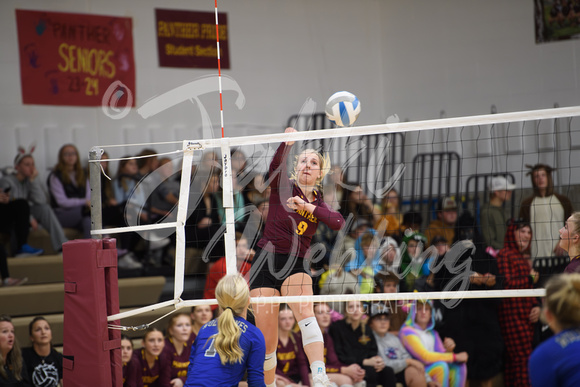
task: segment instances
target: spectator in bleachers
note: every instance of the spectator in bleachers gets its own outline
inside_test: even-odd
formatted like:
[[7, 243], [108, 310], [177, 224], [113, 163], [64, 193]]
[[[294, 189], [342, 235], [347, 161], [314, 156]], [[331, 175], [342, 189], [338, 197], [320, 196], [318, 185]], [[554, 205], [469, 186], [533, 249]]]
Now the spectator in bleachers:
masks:
[[163, 349], [165, 342], [162, 332], [158, 328], [151, 327], [147, 329], [142, 341], [143, 347], [139, 350], [133, 352], [133, 357], [131, 361], [135, 361], [139, 365], [142, 370], [142, 381], [144, 387], [166, 387], [170, 386], [170, 365], [168, 359], [163, 354]]
[[[103, 173], [100, 174], [101, 186], [102, 214], [102, 222], [104, 227], [120, 227], [125, 226], [124, 213], [124, 206], [118, 203], [115, 197], [115, 194], [113, 186], [115, 180], [109, 168], [110, 164], [109, 160], [109, 156], [107, 152], [103, 152], [100, 163]], [[120, 257], [123, 254], [119, 254]]]
[[127, 203], [128, 200], [136, 200], [143, 201], [145, 198], [136, 199], [133, 197], [141, 192], [134, 192], [135, 188], [141, 177], [138, 167], [137, 161], [134, 159], [130, 159], [131, 155], [125, 155], [122, 160], [119, 161], [117, 173], [113, 183], [113, 190], [116, 202], [120, 204]]
[[341, 207], [341, 204], [344, 204], [343, 199], [345, 193], [343, 179], [344, 175], [341, 167], [337, 165], [333, 165], [330, 170], [328, 174], [328, 181], [324, 184], [323, 189], [325, 202], [335, 211], [339, 211]]
[[31, 153], [24, 153], [24, 149], [20, 148], [21, 152], [16, 157], [14, 163], [15, 173], [4, 176], [0, 181], [0, 189], [5, 191], [9, 189], [11, 199], [23, 199], [28, 201], [31, 216], [30, 223], [33, 229], [37, 228], [39, 224], [49, 233], [53, 249], [58, 252], [62, 250], [62, 244], [67, 241], [62, 228], [47, 200], [47, 195], [40, 181], [37, 179], [38, 171], [35, 166], [35, 162]]
[[167, 328], [167, 336], [165, 340], [165, 344], [163, 350], [163, 355], [167, 360], [171, 367], [170, 376], [171, 387], [183, 387], [186, 381], [191, 347], [193, 343], [191, 340], [192, 326], [192, 321], [189, 314], [183, 312], [173, 315], [169, 320]]
[[403, 216], [402, 223], [400, 227], [400, 232], [393, 236], [401, 246], [401, 243], [406, 234], [414, 231], [421, 232], [423, 218], [419, 212], [411, 211], [407, 211]]
[[133, 351], [134, 350], [132, 340], [127, 336], [122, 334], [121, 339], [121, 354], [123, 367], [122, 371], [123, 375], [123, 387], [143, 387], [142, 374], [141, 368], [136, 361], [132, 361]]
[[402, 253], [402, 257], [400, 271], [406, 284], [405, 286], [407, 290], [413, 290], [415, 281], [421, 274], [421, 270], [425, 263], [420, 261], [423, 252], [427, 247], [427, 237], [418, 231], [407, 232], [403, 239], [401, 247]]
[[[160, 166], [157, 170], [162, 180], [158, 187], [154, 190], [151, 196], [151, 221], [156, 222], [159, 220], [168, 216], [170, 212], [179, 201], [180, 187], [180, 182], [172, 178], [174, 173], [172, 161], [168, 158], [161, 158], [159, 161]], [[175, 212], [171, 220], [166, 219], [163, 221], [175, 221], [176, 214]]]
[[249, 201], [257, 205], [263, 202], [268, 202], [271, 190], [270, 184], [266, 185], [267, 184], [269, 173], [263, 174], [257, 174], [249, 183], [244, 190]]
[[[499, 320], [506, 351], [504, 373], [504, 379], [507, 386], [516, 385], [529, 386], [528, 371], [528, 360], [532, 350], [532, 343], [534, 332], [534, 324], [539, 320], [540, 310], [536, 298], [519, 297], [502, 299], [499, 312]], [[510, 223], [505, 239], [505, 247], [498, 253], [497, 260], [500, 276], [500, 283], [504, 289], [532, 289], [539, 279], [538, 273], [532, 268], [530, 260], [524, 255], [529, 249], [532, 236], [532, 231], [529, 223], [524, 220], [520, 220]]]
[[[346, 235], [342, 230], [336, 240], [330, 256], [329, 269], [320, 276], [318, 283], [321, 294], [353, 294], [357, 289], [357, 284], [358, 280], [357, 276], [346, 269], [346, 267], [356, 256], [355, 245], [356, 239], [370, 229], [370, 224], [363, 219], [358, 219], [350, 228], [350, 232]], [[341, 313], [344, 312], [344, 302], [330, 302], [331, 307]], [[345, 227], [349, 226], [353, 219], [352, 215], [346, 223]]]
[[14, 326], [10, 317], [6, 315], [0, 315], [0, 385], [4, 387], [27, 387], [31, 386], [28, 376], [26, 366], [22, 358], [21, 350], [15, 334]]
[[389, 272], [398, 273], [400, 268], [402, 258], [401, 253], [399, 246], [397, 242], [393, 237], [388, 236], [382, 238], [379, 247], [380, 260], [379, 261], [379, 272]]
[[385, 230], [384, 236], [397, 236], [405, 229], [401, 229], [403, 222], [403, 214], [400, 208], [400, 197], [397, 191], [393, 188], [386, 193], [383, 198], [379, 207], [375, 209], [374, 224], [374, 228], [377, 230]]
[[241, 148], [232, 149], [231, 158], [232, 174], [237, 179], [237, 183], [243, 196], [244, 202], [249, 203], [253, 202], [249, 196], [250, 189], [253, 188], [252, 182], [256, 176], [256, 173], [253, 169], [253, 165], [248, 165], [246, 156]]
[[63, 377], [63, 357], [61, 353], [55, 350], [52, 346], [52, 332], [49, 322], [43, 317], [39, 316], [34, 318], [29, 324], [29, 334], [32, 345], [32, 347], [22, 349], [22, 356], [24, 360], [32, 386], [37, 387], [58, 387]]
[[437, 206], [437, 219], [432, 221], [428, 226], [424, 233], [427, 238], [427, 244], [431, 246], [433, 237], [438, 235], [442, 236], [448, 241], [454, 241], [454, 232], [458, 216], [458, 208], [457, 203], [452, 197], [444, 197], [439, 200]]
[[434, 316], [432, 312], [433, 308], [431, 301], [424, 302], [418, 301], [413, 303], [407, 319], [399, 334], [402, 343], [412, 357], [418, 360], [425, 365], [426, 372], [433, 380], [441, 386], [466, 386], [467, 371], [465, 363], [468, 361], [468, 354], [465, 352], [454, 353], [455, 345], [454, 341], [447, 336], [443, 341], [438, 333], [434, 328], [435, 326]]
[[87, 174], [82, 167], [77, 148], [71, 144], [66, 144], [61, 147], [58, 154], [58, 161], [49, 176], [48, 181], [48, 187], [51, 199], [51, 204], [60, 223], [65, 228], [72, 228], [76, 229], [82, 233], [85, 239], [89, 239], [91, 226], [90, 209], [90, 188]]
[[30, 226], [30, 208], [27, 200], [23, 199], [12, 200], [8, 189], [4, 191], [0, 190], [0, 232], [5, 233], [11, 237], [11, 255], [21, 257], [39, 255], [43, 253], [42, 249], [35, 248], [27, 244]]
[[574, 212], [567, 220], [559, 232], [560, 236], [560, 240], [559, 244], [561, 248], [567, 252], [570, 257], [570, 262], [564, 270], [565, 273], [580, 273], [580, 212]]
[[435, 386], [431, 379], [425, 372], [425, 366], [419, 361], [412, 358], [402, 344], [398, 336], [389, 332], [391, 316], [389, 312], [389, 308], [382, 304], [378, 303], [373, 303], [371, 307], [369, 320], [369, 324], [373, 331], [374, 336], [377, 343], [379, 356], [381, 356], [386, 365], [393, 369], [398, 383], [408, 387], [426, 387], [429, 380], [431, 386]]
[[395, 375], [392, 369], [386, 366], [384, 361], [378, 354], [378, 348], [371, 329], [363, 319], [364, 313], [362, 301], [355, 300], [346, 302], [346, 315], [344, 319], [335, 322], [330, 326], [329, 331], [335, 345], [335, 349], [339, 359], [344, 364], [351, 364], [355, 363], [362, 367], [365, 371], [365, 380], [368, 387], [373, 387], [379, 385], [386, 387], [394, 387], [396, 383]]
[[[404, 306], [402, 301], [387, 300], [382, 303], [388, 308], [389, 314], [389, 332], [397, 335], [402, 326], [407, 318], [408, 312]], [[399, 292], [399, 286], [404, 285], [404, 281], [401, 282], [398, 276], [393, 272], [384, 271], [375, 275], [375, 293], [395, 293]]]
[[504, 245], [504, 239], [507, 229], [507, 218], [504, 207], [504, 203], [510, 200], [516, 185], [509, 183], [505, 177], [497, 176], [492, 178], [489, 185], [490, 195], [490, 200], [481, 207], [480, 216], [480, 220], [483, 239], [488, 247], [492, 247], [490, 251], [494, 258]]
[[373, 202], [366, 194], [360, 185], [352, 183], [345, 183], [349, 187], [355, 187], [351, 190], [343, 187], [343, 196], [340, 205], [339, 211], [345, 220], [351, 214], [353, 214], [356, 220], [363, 219], [371, 224], [373, 223], [375, 210]]
[[533, 190], [533, 195], [523, 200], [520, 209], [520, 217], [529, 223], [533, 232], [531, 244], [531, 255], [533, 259], [545, 257], [564, 256], [565, 252], [559, 245], [559, 236], [558, 231], [563, 223], [569, 218], [573, 211], [573, 207], [571, 201], [566, 196], [558, 194], [554, 190], [554, 185], [552, 177], [553, 168], [544, 164], [537, 164], [533, 166], [526, 165], [530, 170], [527, 175], [531, 175]]
[[363, 382], [365, 374], [364, 370], [360, 365], [355, 363], [348, 365], [342, 364], [339, 360], [334, 347], [334, 343], [328, 331], [332, 321], [330, 306], [326, 303], [314, 303], [314, 312], [319, 326], [322, 331], [324, 340], [326, 371], [330, 381], [337, 384], [338, 386], [353, 385]]
[[293, 331], [296, 323], [293, 313], [287, 304], [282, 304], [279, 309], [278, 318], [278, 341], [276, 353], [277, 360], [276, 373], [276, 386], [281, 387], [290, 386], [295, 387], [302, 385], [310, 386], [309, 375], [308, 368], [309, 370], [308, 362], [303, 348], [301, 334]]
[[5, 286], [18, 286], [22, 285], [28, 281], [28, 278], [26, 277], [20, 279], [18, 278], [14, 278], [10, 277], [10, 275], [7, 263], [7, 255], [4, 246], [0, 245], [0, 287]]
[[[186, 222], [186, 233], [187, 245], [199, 249], [206, 249], [211, 239], [217, 234], [221, 227], [221, 220], [219, 215], [215, 193], [219, 191], [220, 178], [217, 170], [209, 174], [206, 186], [198, 188], [202, 191], [190, 194], [201, 194], [198, 204], [190, 202], [191, 206], [197, 205]], [[218, 241], [213, 247], [211, 251], [204, 252], [209, 258], [210, 262], [214, 262], [226, 254], [223, 247], [223, 242]]]
[[[246, 198], [243, 192], [243, 188], [238, 183], [237, 175], [232, 175], [232, 189], [233, 203], [235, 227], [238, 230], [243, 231], [249, 215], [246, 212], [246, 205], [250, 203]], [[219, 190], [213, 194], [215, 198], [217, 205], [218, 214], [222, 224], [226, 223], [225, 209], [223, 205], [223, 191]]]
[[[499, 322], [499, 307], [502, 299], [490, 298], [477, 299], [465, 299], [455, 302], [450, 306], [447, 302], [439, 303], [443, 318], [437, 329], [440, 334], [445, 337], [452, 337], [456, 344], [456, 351], [466, 351], [469, 356], [467, 364], [469, 380], [481, 386], [491, 387], [493, 378], [502, 371], [503, 342]], [[436, 265], [440, 266], [435, 276], [435, 291], [470, 291], [497, 290], [501, 289], [497, 276], [499, 275], [496, 259], [485, 251], [485, 244], [477, 229], [475, 218], [468, 212], [464, 212], [459, 219], [456, 231], [456, 238], [451, 249], [444, 254], [445, 264], [438, 260]]]
[[540, 345], [532, 354], [529, 361], [530, 379], [533, 386], [548, 386], [571, 387], [580, 385], [580, 335], [580, 274], [562, 274], [550, 279], [546, 286], [546, 297], [544, 307], [544, 318], [556, 335]]
[[192, 306], [190, 316], [193, 322], [191, 335], [190, 342], [193, 342], [197, 336], [201, 327], [211, 320], [213, 317], [212, 311], [210, 305], [200, 305], [196, 306]]
[[159, 167], [159, 161], [157, 153], [154, 149], [146, 148], [137, 154], [138, 157], [137, 162], [140, 177], [144, 177], [148, 175], [154, 171]]
[[[126, 206], [138, 206], [143, 203], [145, 199], [141, 190], [134, 190], [139, 180], [139, 171], [136, 159], [130, 159], [128, 154], [119, 161], [117, 173], [112, 185], [115, 199], [120, 217], [116, 220], [122, 222], [115, 225], [121, 227], [126, 225], [125, 216], [130, 220], [132, 216], [136, 216], [137, 211], [126, 211]], [[140, 239], [137, 233], [124, 233], [119, 235], [120, 247], [129, 251], [120, 257], [118, 261], [119, 268], [124, 269], [141, 269], [143, 266], [139, 259], [135, 254], [136, 248]], [[141, 221], [146, 221], [148, 218], [146, 212], [141, 212]], [[138, 224], [141, 222], [134, 222]]]
[[[236, 232], [235, 236], [236, 242], [236, 261], [237, 272], [241, 274], [247, 280], [249, 280], [248, 276], [255, 251], [249, 247], [247, 238], [241, 232]], [[226, 257], [222, 257], [210, 268], [209, 273], [206, 279], [203, 299], [211, 299], [215, 298], [215, 290], [220, 279], [224, 277], [227, 273], [226, 264]], [[211, 306], [211, 310], [215, 313], [219, 305], [215, 304]]]
[[379, 241], [375, 231], [372, 229], [360, 236], [355, 243], [355, 258], [346, 263], [345, 270], [357, 276], [357, 293], [368, 294], [373, 292], [374, 288], [374, 275], [378, 273], [381, 268], [380, 264], [381, 256], [379, 248]]

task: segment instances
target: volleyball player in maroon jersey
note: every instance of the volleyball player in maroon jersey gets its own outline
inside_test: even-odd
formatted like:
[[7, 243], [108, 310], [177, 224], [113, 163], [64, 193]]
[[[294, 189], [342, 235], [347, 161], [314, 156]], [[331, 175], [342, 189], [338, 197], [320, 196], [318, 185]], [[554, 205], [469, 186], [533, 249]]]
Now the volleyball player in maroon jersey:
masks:
[[162, 355], [167, 359], [167, 362], [170, 366], [170, 379], [172, 387], [183, 387], [187, 377], [187, 373], [192, 342], [190, 342], [190, 337], [192, 333], [192, 321], [190, 315], [183, 312], [172, 316], [168, 322], [167, 335], [163, 349]]
[[[314, 150], [308, 149], [299, 154], [291, 178], [288, 177], [286, 160], [294, 141], [287, 141], [279, 146], [270, 165], [269, 172], [271, 179], [271, 193], [269, 201], [269, 212], [263, 236], [257, 245], [257, 251], [252, 265], [250, 277], [251, 297], [313, 295], [312, 280], [307, 262], [305, 258], [319, 221], [324, 223], [334, 230], [339, 230], [344, 224], [344, 218], [323, 201], [322, 195], [318, 188], [330, 167], [330, 161]], [[314, 315], [312, 302], [289, 303], [301, 330], [304, 349], [310, 363], [314, 383], [314, 387], [326, 386], [330, 383], [325, 371], [323, 337]], [[256, 323], [264, 335], [266, 343], [265, 382], [268, 386], [275, 386], [277, 334], [279, 303], [253, 305]], [[296, 132], [294, 128], [286, 128], [285, 133]]]
[[162, 332], [158, 329], [150, 326], [147, 330], [143, 338], [143, 348], [133, 352], [133, 357], [131, 362], [136, 361], [142, 370], [142, 375], [143, 387], [166, 387], [170, 386], [170, 366], [166, 359], [162, 354], [165, 341]]

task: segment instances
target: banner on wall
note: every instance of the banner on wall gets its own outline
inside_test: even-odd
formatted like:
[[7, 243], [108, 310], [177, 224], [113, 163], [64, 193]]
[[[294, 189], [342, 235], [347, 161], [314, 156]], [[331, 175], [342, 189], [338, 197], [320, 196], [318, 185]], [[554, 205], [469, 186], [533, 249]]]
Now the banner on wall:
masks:
[[16, 10], [22, 94], [23, 104], [83, 106], [98, 106], [111, 103], [103, 100], [104, 96], [114, 96], [116, 106], [134, 106], [135, 84], [135, 70], [132, 33], [132, 19], [123, 17], [22, 10]]
[[547, 0], [538, 0], [534, 2], [536, 43], [573, 39], [580, 39], [580, 3], [577, 1]]
[[[156, 9], [156, 30], [158, 46], [159, 66], [164, 67], [193, 68], [202, 68], [217, 69], [216, 25], [214, 12], [204, 12], [162, 9]], [[230, 63], [227, 20], [227, 14], [218, 12], [219, 26], [220, 60], [222, 69], [230, 69]]]

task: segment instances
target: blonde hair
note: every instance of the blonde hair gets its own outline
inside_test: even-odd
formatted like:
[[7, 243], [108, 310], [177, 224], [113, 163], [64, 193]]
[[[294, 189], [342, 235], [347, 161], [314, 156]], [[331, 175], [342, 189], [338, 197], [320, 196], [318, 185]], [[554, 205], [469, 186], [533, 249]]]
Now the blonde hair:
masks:
[[568, 329], [580, 326], [580, 273], [574, 273], [572, 274], [561, 274], [553, 277], [546, 283], [546, 300], [545, 305], [558, 322], [562, 329]]
[[569, 232], [580, 235], [580, 212], [577, 211], [577, 212], [572, 213], [572, 214], [570, 217], [573, 224], [573, 229], [571, 230], [569, 230]]
[[331, 168], [331, 164], [330, 159], [327, 152], [323, 154], [313, 149], [309, 148], [304, 150], [297, 155], [295, 157], [293, 172], [291, 174], [291, 178], [297, 181], [297, 169], [299, 157], [303, 154], [311, 153], [314, 154], [318, 157], [320, 164], [321, 175], [316, 181], [316, 187], [322, 187], [322, 182], [324, 178], [329, 172]]
[[239, 339], [241, 335], [241, 330], [235, 321], [234, 316], [242, 314], [248, 305], [249, 299], [249, 289], [246, 280], [239, 274], [225, 276], [221, 279], [216, 286], [215, 294], [219, 305], [223, 311], [217, 320], [218, 332], [215, 336], [215, 348], [220, 357], [222, 365], [229, 363], [233, 364], [242, 362], [244, 354], [239, 344]]

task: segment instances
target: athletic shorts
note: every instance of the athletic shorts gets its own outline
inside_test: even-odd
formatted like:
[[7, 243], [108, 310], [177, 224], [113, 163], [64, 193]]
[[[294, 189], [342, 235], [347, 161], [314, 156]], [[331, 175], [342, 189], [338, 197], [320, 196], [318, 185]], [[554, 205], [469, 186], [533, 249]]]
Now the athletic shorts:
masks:
[[256, 246], [256, 251], [250, 271], [250, 289], [263, 288], [273, 288], [279, 291], [284, 281], [293, 274], [302, 273], [311, 274], [304, 268], [305, 260], [301, 257], [290, 257], [289, 254], [281, 254], [271, 253]]

